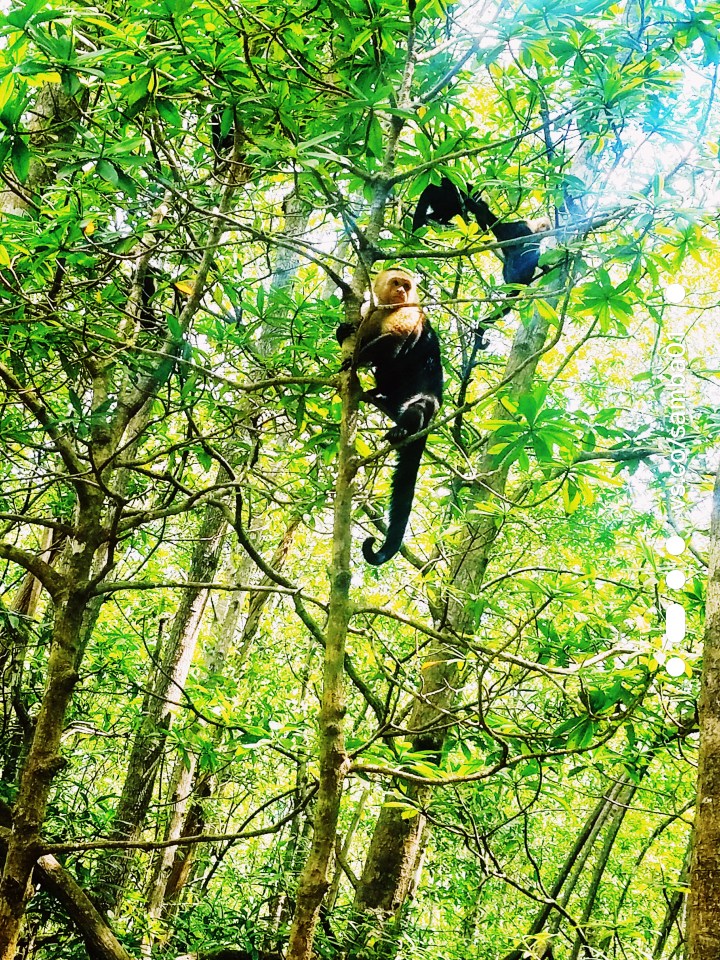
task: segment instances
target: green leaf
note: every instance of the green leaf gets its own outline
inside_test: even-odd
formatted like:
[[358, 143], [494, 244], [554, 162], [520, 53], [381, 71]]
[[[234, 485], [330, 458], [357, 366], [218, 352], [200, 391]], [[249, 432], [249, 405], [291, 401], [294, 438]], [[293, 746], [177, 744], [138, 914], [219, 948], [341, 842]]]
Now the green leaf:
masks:
[[105, 181], [116, 187], [118, 186], [118, 173], [114, 165], [104, 158], [101, 158], [96, 165], [96, 172]]
[[367, 143], [369, 152], [377, 159], [382, 159], [384, 141], [382, 128], [378, 119], [375, 115], [372, 115], [368, 126]]
[[6, 105], [15, 95], [15, 82], [13, 73], [8, 73], [0, 84], [0, 111], [2, 111]]
[[29, 175], [31, 156], [30, 152], [23, 138], [17, 135], [13, 141], [12, 152], [12, 164], [15, 175], [21, 183], [24, 183]]
[[152, 71], [147, 71], [131, 83], [121, 88], [121, 96], [131, 105], [135, 105], [145, 97], [148, 93], [152, 77]]
[[117, 185], [122, 192], [133, 199], [137, 199], [137, 187], [135, 181], [122, 170], [120, 168], [114, 167], [117, 179]]
[[171, 312], [166, 313], [166, 320], [169, 331], [174, 340], [178, 341], [182, 340], [183, 334], [181, 327], [176, 316]]
[[175, 103], [165, 98], [157, 98], [155, 104], [157, 110], [159, 115], [165, 122], [178, 129], [182, 127], [182, 117]]
[[19, 30], [23, 30], [33, 16], [40, 8], [44, 6], [44, 0], [30, 0], [23, 8], [14, 10], [7, 14], [6, 18], [8, 23]]

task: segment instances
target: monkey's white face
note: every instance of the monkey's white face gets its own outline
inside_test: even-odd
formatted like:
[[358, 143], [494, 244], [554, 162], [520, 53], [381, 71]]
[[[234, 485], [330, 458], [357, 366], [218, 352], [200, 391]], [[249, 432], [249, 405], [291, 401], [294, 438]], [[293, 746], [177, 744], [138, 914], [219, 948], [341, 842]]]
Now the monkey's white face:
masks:
[[412, 277], [399, 271], [383, 271], [376, 279], [374, 285], [374, 291], [377, 302], [381, 304], [396, 304], [401, 305], [411, 303], [417, 303], [417, 294], [415, 282]]
[[551, 230], [554, 227], [548, 217], [541, 217], [527, 221], [529, 227], [533, 234], [539, 233]]

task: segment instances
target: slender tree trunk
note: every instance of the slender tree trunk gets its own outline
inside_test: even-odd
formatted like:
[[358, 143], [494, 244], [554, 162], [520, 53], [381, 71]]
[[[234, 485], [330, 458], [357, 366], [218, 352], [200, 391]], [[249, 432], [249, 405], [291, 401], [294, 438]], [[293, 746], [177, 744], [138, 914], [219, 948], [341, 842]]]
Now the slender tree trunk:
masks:
[[0, 960], [13, 960], [27, 901], [31, 893], [31, 876], [39, 852], [40, 834], [52, 781], [61, 765], [60, 742], [66, 711], [78, 679], [78, 662], [83, 620], [89, 597], [88, 587], [101, 529], [103, 494], [87, 491], [79, 508], [74, 540], [75, 550], [67, 552], [65, 568], [60, 575], [55, 600], [55, 617], [45, 688], [28, 752], [23, 765], [0, 887]]
[[[0, 740], [2, 779], [14, 783], [24, 751], [29, 744], [32, 734], [32, 723], [23, 698], [23, 678], [28, 645], [32, 631], [31, 622], [37, 618], [43, 590], [40, 580], [28, 571], [23, 578], [10, 609], [6, 611], [0, 600], [0, 612], [5, 613], [5, 622], [0, 629], [0, 667], [3, 673], [5, 697], [2, 706], [2, 720], [0, 724]], [[39, 557], [53, 567], [64, 540], [49, 527], [44, 534]]]
[[[360, 385], [351, 371], [341, 376], [340, 391], [343, 414], [341, 419], [338, 469], [335, 491], [332, 562], [330, 572], [331, 585], [324, 660], [322, 702], [319, 721], [319, 781], [314, 818], [313, 844], [300, 877], [286, 960], [308, 960], [323, 899], [329, 887], [331, 867], [344, 778], [348, 762], [344, 747], [343, 721], [345, 712], [344, 673], [345, 642], [350, 614], [349, 608], [352, 489], [357, 466], [354, 441]], [[369, 246], [379, 239], [383, 227], [387, 200], [390, 193], [398, 143], [405, 121], [398, 115], [389, 120], [381, 176], [376, 178], [365, 237]], [[370, 263], [363, 263], [356, 273], [352, 289], [354, 295], [346, 298], [344, 320], [356, 326], [360, 319], [360, 304]], [[412, 23], [408, 37], [407, 56], [397, 100], [399, 107], [408, 107], [415, 63], [414, 50], [415, 27]], [[350, 350], [351, 341], [349, 337], [345, 349]]]
[[[313, 845], [300, 878], [286, 960], [309, 960], [321, 903], [329, 885], [329, 870], [335, 843], [335, 835], [347, 762], [344, 743], [343, 723], [345, 711], [344, 674], [345, 641], [349, 616], [349, 608], [352, 489], [356, 468], [354, 441], [357, 415], [358, 391], [354, 376], [349, 372], [342, 375], [341, 393], [343, 404], [335, 501], [329, 613], [326, 632], [322, 701], [319, 723], [319, 782], [314, 821]], [[359, 302], [354, 307], [359, 312]]]
[[[220, 672], [227, 657], [229, 647], [235, 638], [243, 604], [247, 602], [248, 612], [240, 644], [241, 649], [237, 660], [241, 665], [248, 653], [250, 638], [245, 633], [256, 635], [261, 608], [256, 601], [260, 596], [265, 604], [273, 594], [260, 591], [249, 596], [233, 594], [216, 615], [220, 621], [211, 632], [211, 645], [206, 651], [208, 673]], [[169, 817], [165, 833], [164, 840], [178, 839], [183, 835], [190, 835], [186, 829], [191, 823], [197, 825], [199, 815], [198, 802], [210, 796], [211, 780], [203, 770], [198, 777], [196, 756], [177, 759], [171, 780], [172, 788]], [[152, 870], [147, 903], [148, 915], [151, 921], [163, 917], [166, 898], [178, 892], [177, 883], [180, 878], [175, 866], [178, 859], [185, 865], [183, 883], [189, 875], [192, 847], [182, 848], [171, 846], [158, 851]], [[231, 579], [243, 583], [255, 568], [248, 556], [244, 554], [238, 560], [232, 556], [225, 564]], [[150, 930], [143, 945], [143, 954], [150, 956], [154, 937]], [[276, 555], [282, 565], [289, 545], [284, 540]], [[211, 738], [219, 736], [221, 731], [216, 727], [211, 734]], [[204, 721], [198, 720], [198, 727], [206, 727]], [[292, 527], [293, 533], [297, 526], [296, 522]], [[200, 791], [201, 796], [196, 795], [196, 788]]]
[[[230, 644], [234, 641], [243, 612], [243, 604], [247, 604], [244, 623], [238, 642], [237, 664], [243, 665], [258, 630], [262, 613], [275, 599], [270, 592], [259, 590], [249, 595], [233, 594], [219, 614], [220, 623], [216, 631], [217, 638], [208, 666], [210, 672], [221, 670]], [[205, 826], [204, 804], [212, 795], [218, 779], [201, 770], [198, 774], [195, 761], [192, 757], [188, 764], [180, 760], [173, 780], [176, 784], [172, 813], [165, 839], [181, 838], [202, 832]], [[151, 918], [168, 920], [177, 910], [182, 891], [191, 874], [197, 848], [193, 846], [169, 847], [159, 853], [153, 871], [153, 879], [148, 899], [148, 910]], [[282, 570], [286, 562], [294, 536], [299, 526], [299, 519], [292, 519], [273, 557], [271, 566], [277, 571]], [[244, 554], [238, 559], [232, 560], [232, 576], [239, 582], [245, 582], [254, 566], [248, 556]], [[264, 575], [259, 584], [266, 587], [272, 581]]]
[[720, 651], [720, 467], [714, 487], [711, 531], [702, 676], [699, 706], [700, 734], [698, 773], [698, 789], [694, 830], [694, 841], [688, 898], [687, 929], [687, 960], [718, 960], [720, 956]]
[[[177, 341], [170, 335], [153, 365], [138, 379], [133, 370], [110, 364], [88, 365], [90, 384], [87, 397], [91, 414], [89, 437], [76, 448], [72, 432], [32, 382], [20, 382], [13, 368], [0, 362], [0, 382], [42, 429], [67, 480], [67, 492], [75, 497], [76, 509], [69, 545], [59, 571], [12, 543], [0, 542], [0, 557], [15, 562], [40, 579], [52, 597], [54, 617], [44, 692], [22, 768], [0, 888], [0, 960], [14, 960], [25, 908], [31, 892], [32, 872], [40, 851], [40, 836], [52, 781], [61, 766], [60, 740], [67, 709], [77, 682], [96, 582], [110, 571], [117, 517], [115, 511], [106, 511], [104, 491], [111, 485], [119, 445], [134, 417], [139, 416], [162, 383], [166, 382], [175, 366]], [[237, 165], [223, 192], [217, 215], [213, 216], [191, 294], [178, 320], [182, 332], [187, 330], [202, 298], [215, 252], [226, 228], [225, 218], [240, 178], [247, 175], [245, 165]], [[32, 108], [40, 119], [32, 134], [32, 147], [41, 153], [44, 135], [52, 142], [73, 138], [79, 105], [64, 101], [60, 87], [40, 91]], [[23, 190], [39, 190], [50, 178], [51, 167], [35, 156]], [[7, 194], [2, 195], [0, 205], [7, 211]], [[13, 212], [22, 214], [24, 205]]]
[[[147, 901], [147, 915], [150, 922], [144, 936], [141, 946], [141, 955], [148, 958], [152, 957], [152, 948], [155, 937], [153, 922], [161, 916], [164, 904], [167, 885], [172, 870], [177, 847], [166, 847], [158, 851], [153, 865]], [[182, 760], [177, 761], [172, 778], [173, 787], [170, 802], [170, 815], [164, 835], [164, 840], [178, 839], [181, 833], [187, 809], [193, 800], [192, 790], [196, 767], [196, 761], [193, 756], [187, 763]]]
[[625, 817], [628, 807], [637, 789], [637, 784], [631, 783], [626, 786], [619, 792], [617, 802], [613, 805], [605, 838], [597, 858], [588, 889], [584, 896], [584, 906], [579, 928], [576, 935], [571, 955], [571, 960], [577, 960], [583, 945], [588, 942], [584, 929], [590, 920], [597, 897], [601, 881], [606, 869], [618, 833]]
[[665, 915], [661, 924], [660, 931], [652, 955], [653, 960], [660, 960], [670, 939], [673, 929], [677, 929], [679, 942], [683, 941], [683, 932], [681, 924], [681, 912], [686, 899], [686, 889], [689, 878], [690, 863], [692, 854], [692, 839], [688, 846], [678, 879], [671, 894], [668, 898]]
[[132, 960], [131, 956], [118, 940], [103, 917], [89, 899], [83, 890], [54, 857], [47, 855], [39, 857], [37, 868], [38, 879], [42, 887], [56, 898], [62, 905], [85, 941], [89, 956], [94, 960]]
[[[279, 344], [284, 344], [288, 338], [288, 330], [292, 323], [292, 312], [288, 298], [292, 293], [295, 279], [300, 261], [299, 249], [292, 246], [278, 246], [273, 263], [273, 275], [268, 295], [262, 334], [257, 346], [261, 356], [270, 357]], [[285, 223], [282, 235], [290, 241], [301, 240], [307, 230], [310, 208], [303, 200], [295, 186], [284, 200]]]
[[330, 913], [335, 905], [339, 892], [344, 871], [343, 865], [350, 853], [355, 833], [360, 823], [370, 791], [369, 788], [364, 788], [356, 805], [352, 820], [345, 837], [340, 855], [342, 862], [337, 864], [335, 872], [327, 898], [327, 909]]
[[[564, 909], [568, 907], [571, 898], [588, 862], [601, 831], [612, 814], [619, 796], [626, 784], [628, 779], [623, 779], [613, 783], [591, 813], [558, 875], [550, 893], [550, 899]], [[553, 903], [548, 903], [540, 911], [531, 931], [538, 934], [544, 927], [549, 918], [548, 928], [553, 932], [558, 932], [563, 915], [558, 911], [553, 912]]]
[[[270, 934], [275, 936], [283, 922], [287, 920], [291, 912], [291, 890], [293, 894], [301, 864], [307, 855], [308, 849], [302, 842], [305, 836], [308, 823], [308, 810], [304, 811], [294, 818], [290, 825], [289, 834], [282, 857], [282, 873], [274, 883], [272, 892], [269, 897], [268, 914]], [[308, 783], [307, 761], [301, 757], [296, 764], [295, 775], [294, 802], [299, 804], [306, 791]], [[299, 701], [304, 702], [307, 695], [310, 673], [315, 654], [314, 650], [311, 646], [302, 670]], [[267, 946], [276, 946], [274, 941]]]
[[[196, 844], [177, 848], [164, 892], [162, 917], [166, 920], [174, 916], [177, 912], [183, 890], [191, 875], [192, 869], [196, 861]], [[207, 773], [195, 779], [192, 792], [192, 802], [177, 839], [202, 833], [206, 826], [205, 803], [213, 794], [213, 778]]]
[[[135, 839], [139, 836], [149, 808], [166, 738], [191, 665], [208, 596], [207, 590], [195, 589], [183, 591], [179, 609], [172, 626], [152, 688], [145, 699], [143, 721], [131, 748], [127, 773], [116, 811], [112, 839]], [[208, 508], [193, 554], [188, 576], [191, 581], [202, 582], [212, 579], [218, 566], [226, 525], [223, 515], [213, 508]], [[115, 907], [121, 902], [135, 855], [130, 851], [118, 854], [113, 851], [101, 863], [96, 880], [99, 901], [107, 907]]]
[[[57, 900], [75, 925], [86, 944], [89, 956], [94, 960], [131, 960], [130, 956], [117, 939], [105, 920], [90, 901], [82, 889], [65, 868], [56, 858], [50, 855], [45, 855], [38, 858], [32, 879], [46, 892]], [[8, 805], [0, 800], [0, 824], [6, 831], [12, 828], [12, 811]], [[4, 836], [0, 834], [0, 862], [4, 859], [6, 848]]]
[[0, 211], [18, 216], [26, 213], [28, 208], [27, 197], [32, 197], [53, 180], [55, 161], [48, 162], [42, 154], [59, 144], [71, 145], [77, 133], [77, 125], [89, 96], [88, 90], [83, 88], [79, 97], [69, 96], [64, 92], [61, 84], [47, 83], [39, 91], [31, 108], [28, 126], [32, 156], [28, 175], [22, 186], [18, 183], [11, 168], [7, 173], [7, 182], [13, 189], [0, 191]]

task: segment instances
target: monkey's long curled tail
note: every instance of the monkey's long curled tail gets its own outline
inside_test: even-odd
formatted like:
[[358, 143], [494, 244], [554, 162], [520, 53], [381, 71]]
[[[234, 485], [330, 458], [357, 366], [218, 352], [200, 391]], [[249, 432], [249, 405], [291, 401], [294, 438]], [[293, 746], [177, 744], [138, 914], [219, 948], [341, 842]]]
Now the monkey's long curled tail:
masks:
[[428, 438], [424, 436], [398, 449], [398, 458], [393, 477], [389, 511], [389, 519], [385, 542], [377, 552], [372, 549], [376, 538], [370, 537], [365, 540], [362, 547], [363, 555], [367, 563], [374, 565], [381, 565], [390, 559], [397, 553], [401, 546], [413, 503], [415, 487], [422, 455]]

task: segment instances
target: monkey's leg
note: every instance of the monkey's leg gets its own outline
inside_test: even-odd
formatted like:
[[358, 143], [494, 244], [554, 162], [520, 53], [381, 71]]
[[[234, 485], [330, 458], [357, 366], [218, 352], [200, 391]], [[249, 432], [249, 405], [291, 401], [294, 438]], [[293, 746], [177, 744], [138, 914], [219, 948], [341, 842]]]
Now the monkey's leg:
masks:
[[438, 408], [437, 398], [429, 394], [419, 394], [411, 399], [404, 407], [397, 418], [396, 426], [387, 432], [385, 439], [390, 443], [397, 443], [427, 427]]

